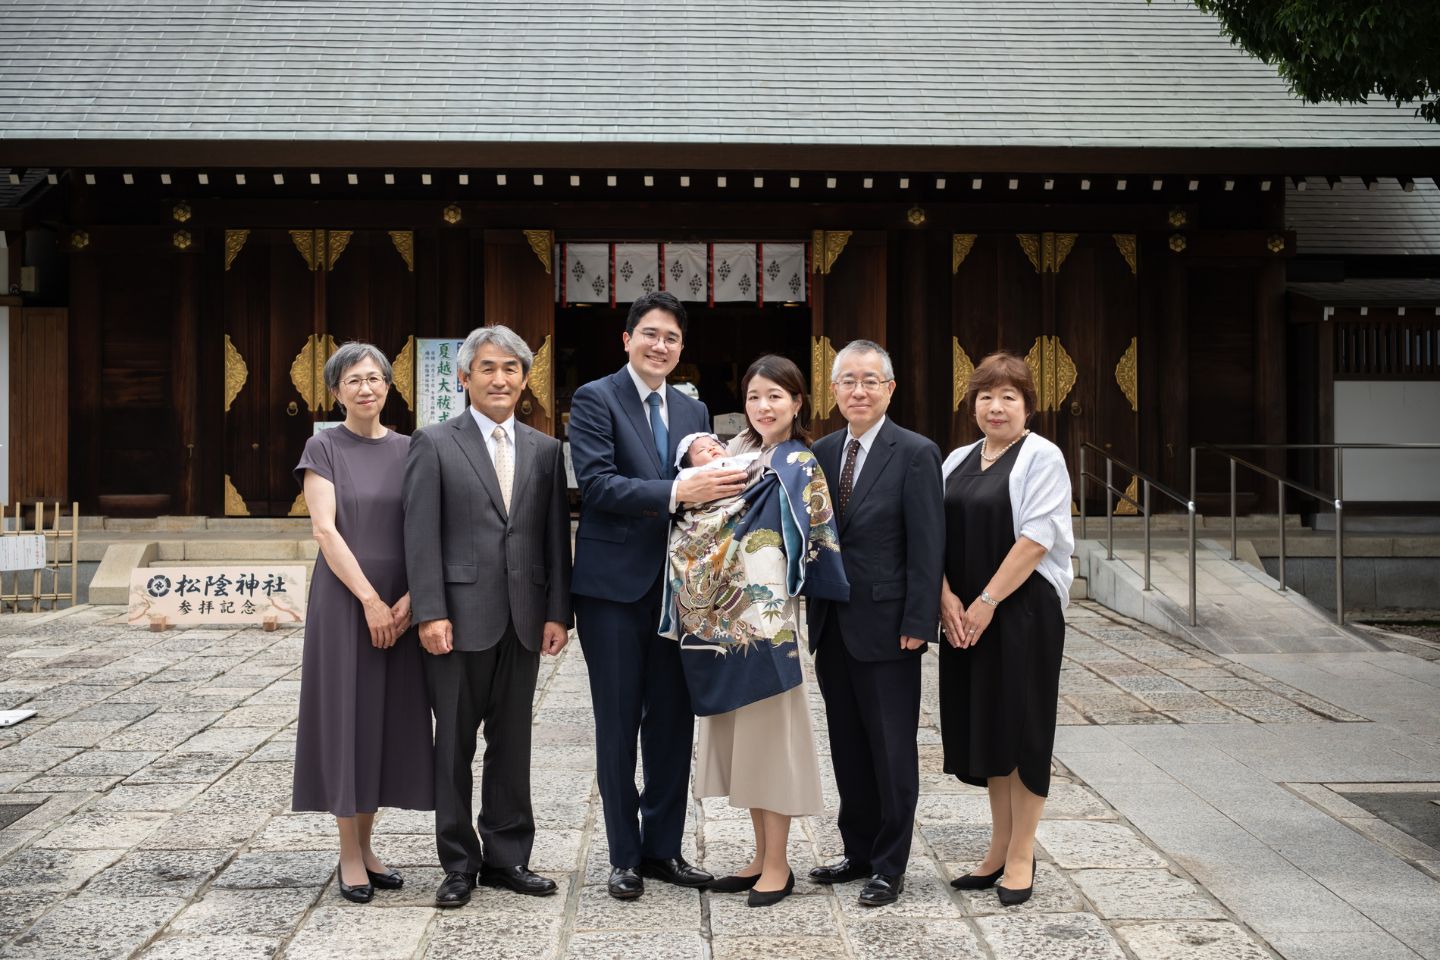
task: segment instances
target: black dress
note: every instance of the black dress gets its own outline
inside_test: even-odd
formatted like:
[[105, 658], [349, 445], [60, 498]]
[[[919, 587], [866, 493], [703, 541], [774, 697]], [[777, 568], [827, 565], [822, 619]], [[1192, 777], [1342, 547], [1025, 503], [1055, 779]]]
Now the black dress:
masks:
[[[939, 700], [945, 771], [970, 785], [985, 786], [987, 778], [1006, 776], [1017, 768], [1023, 785], [1035, 795], [1048, 796], [1065, 625], [1062, 608], [1054, 587], [1037, 571], [995, 608], [993, 619], [975, 646], [962, 650], [943, 642], [939, 645]], [[1016, 542], [1008, 480], [1025, 440], [1019, 441], [983, 472], [979, 444], [948, 477], [943, 495], [946, 515], [946, 576], [953, 592], [967, 605], [976, 601]]]
[[[311, 581], [305, 628], [292, 806], [295, 811], [327, 811], [340, 818], [374, 812], [380, 807], [433, 810], [433, 753], [429, 704], [417, 631], [413, 626], [387, 650], [373, 647], [362, 604], [329, 568], [323, 555], [317, 556]], [[408, 591], [404, 558], [402, 488], [409, 438], [392, 431], [380, 438], [360, 437], [341, 425], [310, 438], [294, 474], [303, 485], [305, 470], [312, 470], [335, 486], [336, 528], [384, 603], [393, 604]]]

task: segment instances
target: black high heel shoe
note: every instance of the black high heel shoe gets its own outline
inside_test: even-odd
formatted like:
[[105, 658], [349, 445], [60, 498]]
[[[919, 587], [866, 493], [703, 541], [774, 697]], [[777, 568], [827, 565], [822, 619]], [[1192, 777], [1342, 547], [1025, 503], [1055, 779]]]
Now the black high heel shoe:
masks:
[[794, 888], [794, 876], [792, 871], [788, 875], [786, 884], [780, 890], [772, 891], [761, 891], [751, 888], [747, 897], [747, 903], [749, 907], [766, 907], [776, 904], [792, 893]]
[[371, 884], [374, 888], [392, 890], [403, 888], [403, 876], [396, 870], [391, 868], [384, 874], [370, 871], [367, 866], [366, 871]]
[[735, 893], [744, 892], [752, 889], [758, 881], [760, 874], [752, 876], [731, 875], [713, 880], [704, 887], [708, 890], [717, 893]]
[[959, 890], [983, 890], [995, 886], [1004, 873], [1004, 864], [1003, 866], [992, 873], [983, 875], [968, 873], [949, 881], [952, 888]]
[[369, 903], [373, 899], [374, 891], [374, 886], [370, 883], [352, 886], [345, 883], [343, 879], [343, 869], [337, 862], [337, 880], [341, 896], [348, 901], [359, 904]]
[[1031, 884], [1025, 888], [1019, 889], [1013, 889], [997, 885], [996, 889], [999, 902], [1003, 906], [1017, 906], [1029, 900], [1033, 892], [1035, 868], [1036, 864], [1032, 857], [1032, 877]]

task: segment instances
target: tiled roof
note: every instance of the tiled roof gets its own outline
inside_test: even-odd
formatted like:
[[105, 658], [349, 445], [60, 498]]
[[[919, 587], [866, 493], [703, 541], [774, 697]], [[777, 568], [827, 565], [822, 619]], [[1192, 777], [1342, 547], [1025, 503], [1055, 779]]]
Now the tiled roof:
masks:
[[1370, 189], [1358, 178], [1343, 178], [1332, 190], [1324, 179], [1309, 178], [1303, 191], [1287, 181], [1286, 212], [1287, 227], [1296, 232], [1296, 252], [1300, 255], [1394, 255], [1400, 254], [1440, 256], [1440, 188], [1433, 179], [1417, 178], [1408, 193], [1393, 179], [1381, 178]]
[[0, 139], [181, 139], [724, 143], [1092, 147], [1411, 147], [1440, 145], [1440, 129], [1390, 105], [1306, 105], [1293, 98], [1274, 70], [1236, 49], [1186, 0], [733, 0], [708, 4], [684, 0], [390, 0], [227, 2], [221, 0], [5, 0], [0, 24]]
[[1289, 291], [1315, 300], [1326, 306], [1440, 306], [1440, 279], [1359, 279], [1340, 282], [1297, 282], [1286, 285]]

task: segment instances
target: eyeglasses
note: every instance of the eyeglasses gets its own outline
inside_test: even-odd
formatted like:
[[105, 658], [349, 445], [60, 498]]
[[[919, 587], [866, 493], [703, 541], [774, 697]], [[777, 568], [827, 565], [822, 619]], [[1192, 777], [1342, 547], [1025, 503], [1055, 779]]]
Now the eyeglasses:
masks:
[[843, 392], [852, 393], [861, 388], [868, 393], [877, 393], [884, 384], [893, 382], [893, 378], [882, 379], [874, 377], [868, 377], [858, 380], [850, 377], [846, 377], [834, 382], [834, 387]]
[[647, 343], [653, 345], [663, 342], [668, 347], [673, 349], [681, 345], [681, 338], [674, 334], [666, 334], [662, 335], [660, 331], [648, 328], [644, 328], [636, 331], [637, 335]]
[[377, 389], [386, 382], [382, 377], [374, 375], [367, 377], [352, 377], [341, 381], [341, 385], [348, 389], [358, 389], [363, 385], [367, 385], [373, 390]]

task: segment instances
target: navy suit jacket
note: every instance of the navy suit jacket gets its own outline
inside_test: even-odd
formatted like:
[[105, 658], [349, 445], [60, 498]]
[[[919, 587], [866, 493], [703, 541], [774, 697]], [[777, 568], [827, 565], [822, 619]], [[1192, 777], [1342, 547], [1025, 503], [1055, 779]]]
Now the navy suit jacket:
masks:
[[848, 604], [810, 598], [807, 616], [811, 651], [815, 650], [828, 618], [835, 617], [846, 648], [855, 659], [870, 662], [917, 656], [924, 650], [905, 652], [898, 643], [902, 634], [933, 642], [937, 635], [940, 590], [943, 575], [945, 523], [940, 455], [935, 443], [886, 419], [872, 444], [843, 515], [838, 515], [838, 486], [848, 432], [842, 429], [819, 439], [812, 448], [829, 482], [837, 509], [837, 524], [843, 565], [851, 587]]
[[647, 414], [628, 370], [623, 367], [614, 374], [583, 385], [573, 395], [568, 430], [573, 466], [582, 497], [571, 587], [574, 594], [628, 603], [641, 599], [657, 582], [665, 566], [670, 518], [669, 502], [676, 474], [674, 463], [677, 443], [689, 433], [712, 430], [706, 405], [666, 386], [669, 446], [663, 464], [657, 453]]

